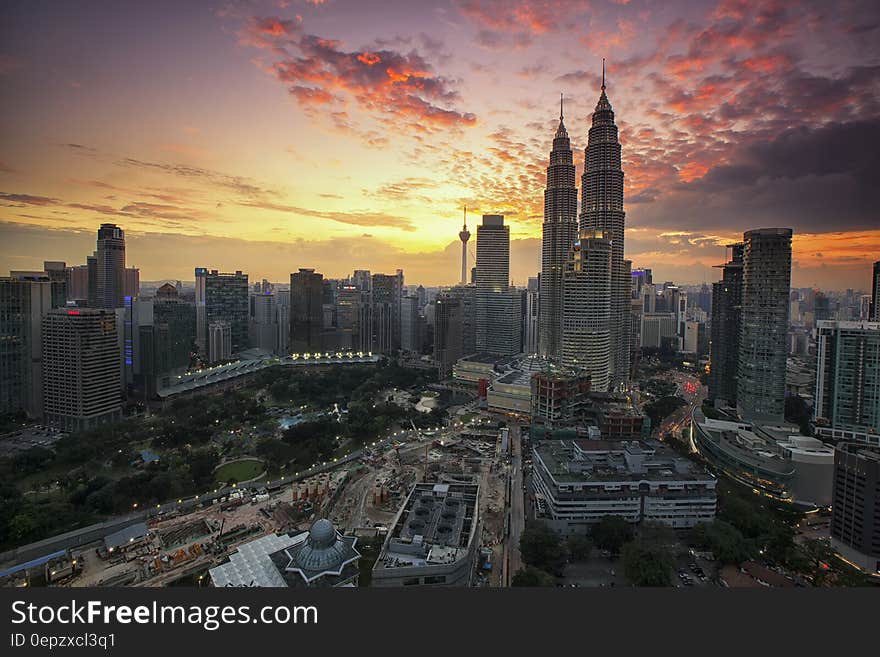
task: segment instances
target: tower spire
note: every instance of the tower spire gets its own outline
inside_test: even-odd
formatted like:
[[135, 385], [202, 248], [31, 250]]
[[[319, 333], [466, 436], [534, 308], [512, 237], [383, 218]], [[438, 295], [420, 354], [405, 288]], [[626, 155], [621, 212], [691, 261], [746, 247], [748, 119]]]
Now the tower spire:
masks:
[[605, 78], [605, 58], [603, 58], [602, 61], [602, 83], [601, 87], [602, 91], [606, 91]]
[[464, 215], [463, 226], [463, 230], [467, 230], [466, 219], [467, 211], [467, 207], [465, 203], [463, 210]]
[[564, 120], [563, 119], [563, 94], [561, 91], [560, 96], [560, 121]]

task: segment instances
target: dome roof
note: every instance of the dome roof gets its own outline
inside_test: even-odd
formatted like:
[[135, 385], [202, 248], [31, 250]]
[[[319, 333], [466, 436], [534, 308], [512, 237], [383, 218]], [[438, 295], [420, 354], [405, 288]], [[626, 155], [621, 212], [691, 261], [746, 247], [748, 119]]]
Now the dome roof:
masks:
[[327, 519], [318, 519], [309, 530], [308, 545], [314, 549], [325, 549], [333, 546], [336, 541], [337, 535], [336, 530], [331, 521]]

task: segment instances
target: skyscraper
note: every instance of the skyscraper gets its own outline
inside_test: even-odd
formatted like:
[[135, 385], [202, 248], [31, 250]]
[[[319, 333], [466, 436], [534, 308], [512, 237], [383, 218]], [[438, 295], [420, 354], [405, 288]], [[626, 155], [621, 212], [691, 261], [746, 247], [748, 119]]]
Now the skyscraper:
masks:
[[873, 263], [872, 282], [872, 317], [874, 321], [880, 321], [880, 261], [878, 261]]
[[792, 230], [787, 228], [767, 228], [748, 231], [744, 234], [742, 306], [737, 385], [737, 409], [742, 418], [749, 421], [780, 422], [784, 420], [785, 384], [791, 265]]
[[322, 350], [321, 337], [323, 326], [323, 306], [322, 302], [323, 276], [312, 269], [300, 268], [298, 272], [290, 274], [290, 352], [295, 353], [314, 353]]
[[610, 342], [612, 298], [612, 242], [602, 237], [592, 237], [585, 233], [574, 245], [567, 265], [563, 283], [562, 334], [562, 364], [567, 367], [588, 371], [591, 378], [591, 389], [598, 392], [607, 392], [611, 383], [611, 355]]
[[42, 318], [52, 307], [52, 284], [48, 276], [42, 273], [31, 275], [21, 274], [0, 278], [0, 413], [25, 411], [30, 417], [42, 417], [42, 349], [41, 328]]
[[539, 325], [539, 354], [547, 358], [558, 359], [562, 355], [562, 320], [563, 276], [570, 250], [578, 236], [577, 198], [576, 177], [570, 140], [564, 124], [562, 101], [561, 98], [559, 123], [554, 138], [547, 171], [547, 180], [544, 195], [544, 215], [542, 245], [542, 288], [540, 298]]
[[100, 225], [97, 238], [97, 276], [96, 281], [97, 307], [106, 308], [122, 308], [124, 304], [126, 278], [125, 267], [125, 244], [124, 231], [113, 223]]
[[482, 224], [477, 229], [476, 298], [476, 351], [503, 355], [512, 355], [521, 352], [521, 325], [522, 299], [518, 291], [509, 285], [509, 227], [505, 226], [503, 215], [483, 215]]
[[438, 369], [438, 375], [441, 380], [450, 376], [455, 362], [463, 356], [462, 349], [462, 334], [463, 305], [461, 299], [449, 297], [444, 294], [440, 294], [435, 301], [434, 322], [434, 361]]
[[611, 241], [611, 273], [610, 366], [612, 387], [625, 383], [629, 377], [629, 348], [631, 303], [631, 284], [629, 268], [624, 258], [624, 238], [625, 216], [623, 205], [624, 175], [621, 165], [621, 148], [618, 138], [618, 129], [614, 121], [614, 113], [606, 94], [606, 90], [603, 59], [603, 74], [600, 98], [593, 114], [585, 155], [584, 172], [582, 178], [582, 199], [580, 219], [580, 234], [602, 237]]
[[467, 243], [471, 235], [467, 228], [466, 217], [466, 205], [464, 211], [464, 218], [462, 230], [459, 233], [459, 238], [462, 243], [461, 272], [460, 284], [464, 286], [467, 282]]
[[422, 345], [424, 334], [424, 317], [421, 315], [419, 301], [417, 296], [407, 296], [402, 299], [401, 326], [401, 350], [405, 352], [416, 354], [420, 354], [422, 350]]
[[382, 274], [373, 274], [371, 280], [371, 291], [372, 337], [372, 350], [384, 354], [390, 354], [400, 349], [400, 323], [403, 283], [404, 279], [402, 270], [397, 270], [396, 274], [392, 275]]
[[211, 324], [222, 322], [228, 323], [231, 336], [231, 349], [232, 355], [248, 348], [248, 314], [249, 310], [248, 297], [248, 275], [238, 271], [231, 273], [221, 273], [216, 270], [208, 271], [199, 267], [196, 271], [196, 295], [197, 329], [206, 331], [200, 335], [202, 341], [200, 346], [204, 354], [209, 352], [207, 332]]
[[710, 401], [722, 400], [734, 408], [737, 400], [737, 381], [742, 303], [743, 243], [737, 243], [726, 246], [731, 250], [731, 259], [722, 266], [722, 280], [713, 284], [712, 291], [712, 309], [710, 333], [710, 371], [708, 381], [708, 397]]
[[817, 356], [814, 419], [817, 425], [817, 432], [824, 433], [818, 426], [851, 433], [847, 437], [880, 443], [880, 323], [875, 322], [833, 321], [818, 321], [816, 332], [816, 348]]
[[121, 376], [116, 312], [109, 309], [64, 308], [52, 310], [42, 318], [43, 389], [45, 416], [47, 422], [68, 431], [75, 431], [91, 428], [101, 423], [121, 417]]
[[135, 298], [139, 295], [140, 289], [140, 272], [138, 268], [134, 267], [125, 268], [125, 273], [124, 296]]

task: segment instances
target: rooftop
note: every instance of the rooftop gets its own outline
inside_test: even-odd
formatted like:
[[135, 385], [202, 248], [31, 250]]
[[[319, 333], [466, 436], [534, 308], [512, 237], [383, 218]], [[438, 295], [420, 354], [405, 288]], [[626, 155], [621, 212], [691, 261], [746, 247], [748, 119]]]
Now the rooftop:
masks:
[[443, 484], [419, 483], [414, 486], [396, 520], [377, 563], [375, 568], [412, 567], [455, 562], [466, 554], [475, 534], [477, 515], [478, 486], [471, 484]]
[[680, 456], [670, 449], [663, 446], [634, 441], [546, 440], [537, 444], [534, 449], [536, 456], [553, 479], [560, 483], [624, 481], [632, 482], [645, 481], [705, 481], [713, 478], [704, 469], [689, 459]]

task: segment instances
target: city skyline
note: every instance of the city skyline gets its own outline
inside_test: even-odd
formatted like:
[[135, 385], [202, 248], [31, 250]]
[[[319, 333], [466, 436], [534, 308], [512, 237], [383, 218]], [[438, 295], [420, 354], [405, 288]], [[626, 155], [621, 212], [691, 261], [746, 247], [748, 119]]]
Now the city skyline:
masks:
[[127, 264], [140, 268], [142, 280], [189, 279], [196, 264], [282, 281], [302, 266], [335, 278], [359, 268], [390, 272], [403, 268], [409, 280], [431, 285], [456, 283], [461, 268], [460, 209], [466, 203], [475, 215], [503, 213], [511, 229], [511, 277], [521, 286], [539, 270], [546, 159], [556, 127], [558, 94], [563, 90], [578, 179], [583, 173], [583, 151], [604, 55], [608, 57], [608, 84], [619, 114], [627, 204], [626, 258], [663, 279], [688, 283], [715, 282], [713, 266], [724, 261], [724, 245], [751, 228], [788, 225], [794, 229], [792, 287], [866, 288], [880, 245], [870, 173], [878, 155], [869, 148], [878, 129], [876, 6], [856, 1], [827, 16], [821, 2], [795, 8], [785, 3], [673, 3], [661, 9], [641, 3], [514, 2], [510, 12], [493, 11], [493, 2], [393, 3], [304, 2], [204, 3], [121, 8], [83, 2], [74, 11], [54, 2], [5, 5], [0, 75], [16, 102], [1, 110], [9, 130], [0, 149], [0, 218], [5, 236], [0, 268], [34, 270], [46, 259], [82, 265], [94, 248], [94, 229], [105, 222], [126, 230]]

